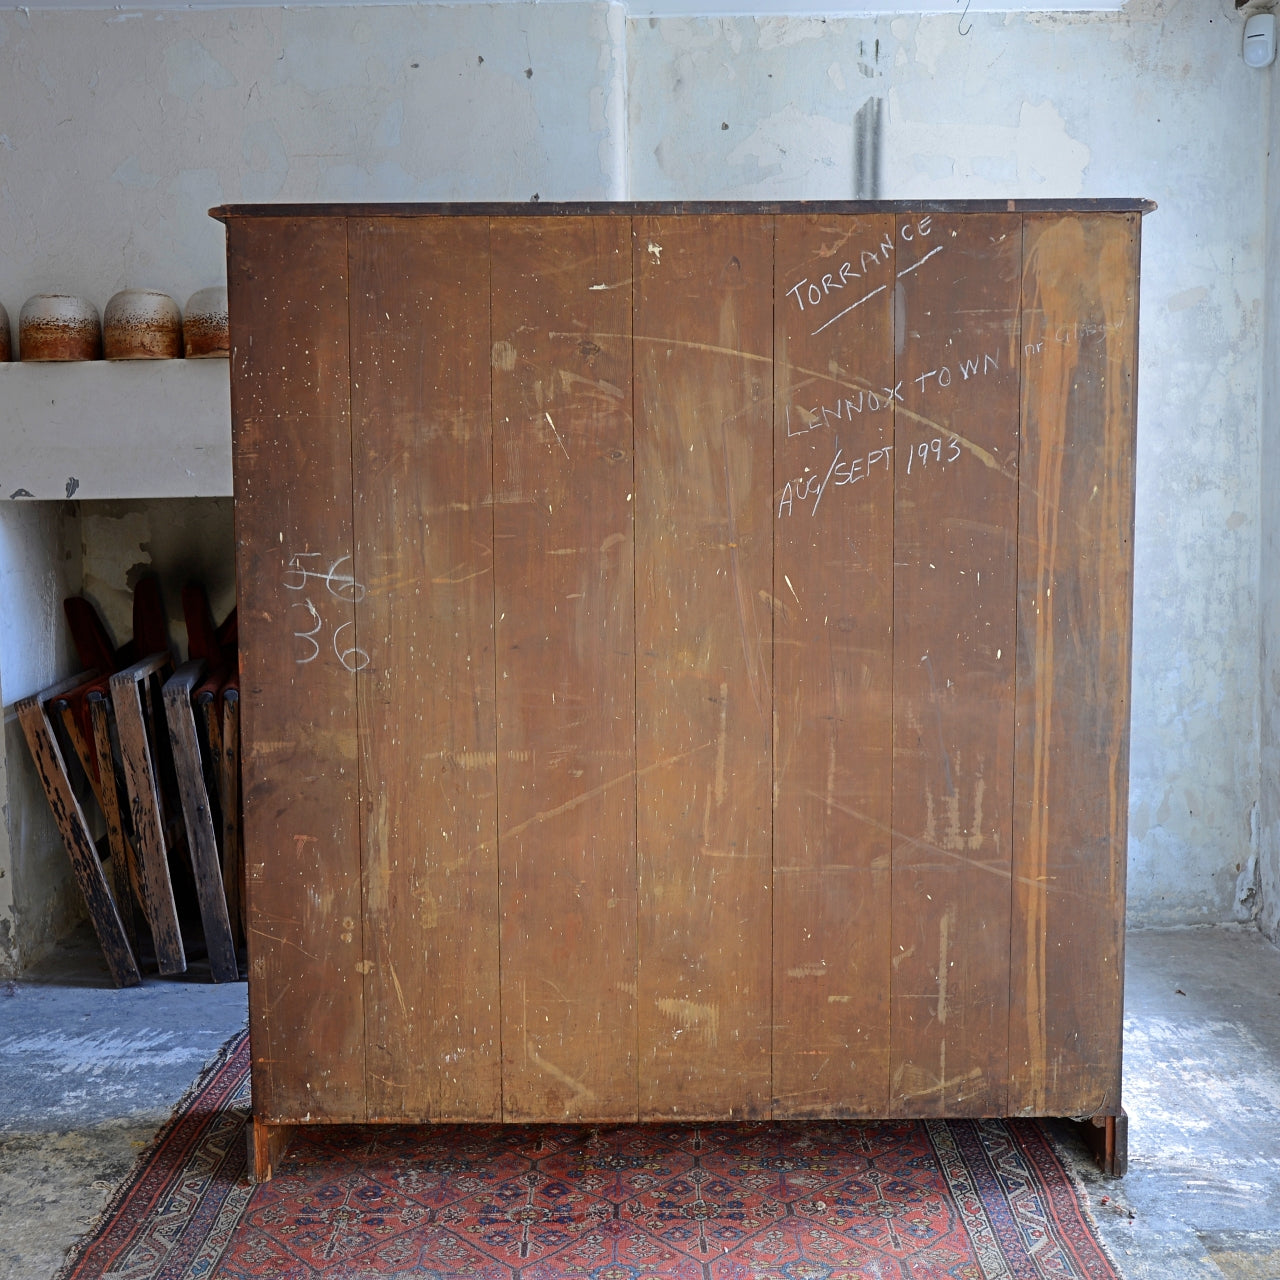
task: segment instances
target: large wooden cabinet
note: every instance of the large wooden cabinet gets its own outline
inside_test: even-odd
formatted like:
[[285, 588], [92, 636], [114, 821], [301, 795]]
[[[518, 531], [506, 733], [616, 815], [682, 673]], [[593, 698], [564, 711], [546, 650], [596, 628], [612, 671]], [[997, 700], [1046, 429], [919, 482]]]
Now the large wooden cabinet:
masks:
[[255, 1116], [262, 1122], [1028, 1115], [1114, 1116], [1120, 1107], [1134, 420], [1140, 201], [1063, 206], [1005, 203], [955, 205], [233, 207], [215, 211], [228, 225]]

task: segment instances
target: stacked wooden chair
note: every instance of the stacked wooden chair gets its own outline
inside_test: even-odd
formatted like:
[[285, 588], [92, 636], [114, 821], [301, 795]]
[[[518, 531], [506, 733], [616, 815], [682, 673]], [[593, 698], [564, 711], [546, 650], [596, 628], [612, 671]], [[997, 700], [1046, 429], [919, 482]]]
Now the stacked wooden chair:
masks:
[[[65, 610], [83, 672], [18, 703], [19, 719], [114, 982], [121, 987], [141, 981], [140, 953], [146, 931], [159, 973], [173, 976], [189, 969], [181, 909], [193, 900], [214, 982], [238, 978], [237, 952], [243, 941], [239, 806], [238, 699], [234, 611], [221, 628], [215, 628], [203, 588], [188, 587], [183, 595], [190, 659], [175, 671], [157, 582], [148, 577], [134, 589], [132, 641], [116, 649], [91, 603], [77, 596], [65, 601]], [[101, 814], [105, 835], [96, 841], [68, 769], [72, 760]], [[102, 866], [109, 857], [110, 880]]]

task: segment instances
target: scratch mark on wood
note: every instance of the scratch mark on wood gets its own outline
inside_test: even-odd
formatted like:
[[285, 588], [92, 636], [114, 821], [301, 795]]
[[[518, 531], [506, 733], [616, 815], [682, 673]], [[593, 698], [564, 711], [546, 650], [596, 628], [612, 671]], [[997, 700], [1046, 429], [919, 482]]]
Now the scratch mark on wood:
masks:
[[716, 1005], [674, 998], [659, 998], [656, 1002], [657, 1011], [680, 1024], [674, 1034], [678, 1036], [685, 1030], [702, 1037], [708, 1045], [713, 1047], [718, 1045], [719, 1011]]
[[947, 751], [942, 725], [941, 710], [930, 655], [926, 653], [921, 660], [926, 667], [929, 678], [932, 703], [934, 710], [938, 734], [939, 748], [944, 765], [948, 796], [955, 796], [956, 792], [953, 780], [950, 757]]
[[[665, 758], [638, 770], [630, 770], [604, 782], [554, 808], [536, 813], [528, 819], [502, 831], [498, 836], [499, 841], [518, 836], [536, 824], [570, 811], [617, 786], [622, 785], [656, 771], [680, 763], [712, 745], [710, 740], [687, 751]], [[492, 847], [494, 841], [486, 841], [474, 847], [482, 850]]]
[[563, 441], [553, 421], [549, 412], [544, 411], [544, 415], [556, 440], [559, 444], [567, 459], [570, 457]]
[[321, 963], [320, 958], [307, 950], [291, 939], [269, 933], [261, 929], [253, 928], [251, 932], [261, 937], [282, 945], [292, 947], [318, 964]]

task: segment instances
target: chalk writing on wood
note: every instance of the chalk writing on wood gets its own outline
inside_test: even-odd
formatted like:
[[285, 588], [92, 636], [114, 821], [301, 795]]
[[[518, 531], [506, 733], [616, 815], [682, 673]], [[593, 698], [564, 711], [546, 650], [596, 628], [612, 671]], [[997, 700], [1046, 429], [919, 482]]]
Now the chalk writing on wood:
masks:
[[1000, 371], [999, 354], [992, 352], [982, 352], [976, 355], [958, 360], [951, 366], [941, 366], [899, 381], [892, 387], [884, 386], [877, 390], [859, 389], [830, 403], [809, 407], [785, 405], [786, 439], [796, 438], [823, 427], [831, 428], [833, 423], [850, 422], [856, 417], [888, 410], [895, 404], [905, 403], [903, 395], [904, 386], [910, 383], [917, 385], [923, 393], [962, 385]]
[[[802, 277], [785, 291], [785, 297], [794, 300], [800, 312], [822, 321], [809, 335], [815, 336], [887, 289], [888, 281], [867, 288], [875, 278], [889, 269], [894, 259], [894, 239], [887, 232], [877, 241], [868, 241], [847, 257], [833, 257], [826, 265], [831, 268], [814, 277]], [[917, 220], [904, 222], [899, 231], [902, 240], [908, 242], [926, 239], [932, 232], [932, 217], [926, 215]], [[941, 250], [943, 246], [937, 246], [924, 254], [912, 265], [897, 273], [897, 278], [907, 275]], [[828, 302], [844, 304], [833, 314], [822, 316]]]
[[[355, 635], [354, 622], [348, 619], [327, 633], [328, 623], [309, 594], [292, 602], [289, 608], [303, 610], [310, 628], [292, 631], [293, 637], [307, 646], [295, 655], [295, 665], [306, 665], [316, 660], [324, 650], [319, 637], [327, 639], [336, 658], [345, 669], [354, 673], [365, 669], [371, 661], [369, 653], [352, 642]], [[283, 584], [287, 590], [302, 592], [310, 582], [321, 583], [330, 595], [345, 602], [357, 603], [365, 597], [366, 589], [352, 574], [340, 571], [353, 558], [348, 554], [335, 559], [324, 571], [322, 554], [318, 552], [299, 552], [291, 555], [287, 561]]]
[[1025, 344], [1023, 349], [1026, 356], [1041, 354], [1047, 343], [1055, 343], [1059, 345], [1069, 345], [1073, 343], [1084, 345], [1090, 342], [1102, 342], [1110, 335], [1118, 332], [1124, 325], [1124, 316], [1111, 320], [1102, 319], [1083, 321], [1056, 327], [1052, 334], [1033, 342]]
[[[777, 519], [793, 515], [798, 507], [803, 511], [805, 503], [813, 502], [808, 514], [815, 515], [829, 487], [839, 489], [876, 476], [891, 474], [894, 445], [872, 448], [866, 453], [849, 454], [837, 441], [836, 452], [825, 472], [806, 469], [805, 474], [785, 481], [779, 499]], [[914, 444], [907, 450], [904, 474], [909, 476], [927, 467], [944, 468], [958, 461], [962, 455], [959, 439], [956, 435], [940, 435]]]
[[[957, 367], [962, 382], [985, 376], [994, 370], [998, 372], [1000, 367], [997, 353], [984, 353], [980, 356], [960, 360]], [[923, 373], [912, 379], [924, 393], [933, 388], [946, 388], [952, 385], [955, 380], [953, 369], [947, 365]]]

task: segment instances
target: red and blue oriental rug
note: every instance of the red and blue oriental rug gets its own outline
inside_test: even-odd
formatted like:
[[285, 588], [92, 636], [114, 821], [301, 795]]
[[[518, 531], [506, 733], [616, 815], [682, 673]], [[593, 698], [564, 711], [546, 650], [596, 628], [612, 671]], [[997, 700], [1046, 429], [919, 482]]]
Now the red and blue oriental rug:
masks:
[[114, 1199], [97, 1228], [70, 1256], [58, 1280], [409, 1280], [997, 1280], [1118, 1280], [1059, 1155], [1037, 1123], [1013, 1121], [763, 1123], [726, 1125], [344, 1127], [311, 1129], [296, 1138], [274, 1181], [254, 1188], [245, 1178], [245, 1129], [250, 1107], [248, 1038], [241, 1034], [210, 1065]]

